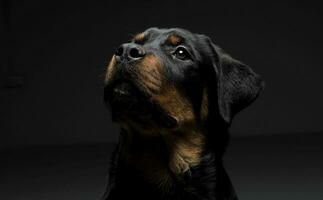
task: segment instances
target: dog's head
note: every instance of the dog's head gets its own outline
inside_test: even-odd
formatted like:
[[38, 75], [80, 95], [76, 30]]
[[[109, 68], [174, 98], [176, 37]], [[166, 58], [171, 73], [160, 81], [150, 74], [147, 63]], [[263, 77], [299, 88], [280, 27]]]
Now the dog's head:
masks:
[[149, 132], [153, 129], [166, 130], [177, 130], [184, 127], [191, 128], [214, 122], [210, 121], [210, 115], [224, 123], [229, 125], [234, 115], [247, 106], [257, 97], [263, 86], [263, 82], [258, 75], [251, 70], [248, 66], [228, 55], [212, 42], [206, 35], [194, 34], [186, 30], [177, 28], [166, 29], [151, 28], [136, 35], [130, 42], [122, 44], [116, 51], [108, 65], [105, 80], [105, 99], [111, 109], [113, 119], [123, 126]]

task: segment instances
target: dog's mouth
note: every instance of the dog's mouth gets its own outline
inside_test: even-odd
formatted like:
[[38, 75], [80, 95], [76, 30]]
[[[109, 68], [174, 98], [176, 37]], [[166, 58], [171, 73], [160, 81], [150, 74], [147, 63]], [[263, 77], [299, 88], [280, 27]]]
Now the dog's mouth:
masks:
[[129, 100], [136, 100], [136, 98], [141, 97], [143, 96], [143, 92], [139, 91], [139, 89], [131, 83], [129, 82], [120, 82], [116, 84], [115, 85], [112, 89], [112, 96], [117, 99], [120, 100], [124, 100], [122, 99]]
[[104, 95], [105, 101], [109, 108], [110, 108], [113, 120], [117, 121], [121, 121], [125, 118], [130, 119], [135, 122], [142, 124], [146, 124], [150, 122], [154, 122], [167, 128], [173, 128], [177, 126], [177, 120], [166, 113], [163, 110], [156, 102], [154, 102], [148, 92], [145, 91], [142, 86], [127, 80], [118, 80], [113, 83], [106, 85]]
[[149, 98], [148, 94], [143, 91], [140, 87], [129, 81], [125, 80], [118, 80], [105, 86], [105, 100], [113, 109], [117, 109], [120, 111], [131, 111], [137, 108], [138, 108], [139, 105], [143, 104], [147, 104], [146, 107], [149, 102]]

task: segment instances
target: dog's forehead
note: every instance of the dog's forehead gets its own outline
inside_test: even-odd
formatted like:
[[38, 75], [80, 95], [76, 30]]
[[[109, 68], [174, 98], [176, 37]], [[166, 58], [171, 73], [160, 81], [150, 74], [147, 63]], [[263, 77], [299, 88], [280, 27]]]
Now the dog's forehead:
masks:
[[160, 28], [152, 27], [154, 28], [149, 28], [139, 34], [135, 35], [134, 40], [135, 43], [138, 43], [147, 47], [152, 47], [158, 50], [163, 44], [174, 46], [183, 45], [189, 48], [197, 60], [203, 60], [202, 56], [203, 57], [207, 57], [210, 53], [210, 49], [206, 39], [208, 37], [202, 34], [194, 33], [182, 28]]
[[163, 28], [157, 28], [153, 27], [155, 28], [150, 28], [146, 30], [142, 33], [142, 37], [143, 36], [150, 40], [162, 42], [172, 36], [175, 36], [182, 39], [184, 41], [195, 41], [196, 36], [197, 35], [187, 30], [180, 28], [167, 28], [169, 29]]

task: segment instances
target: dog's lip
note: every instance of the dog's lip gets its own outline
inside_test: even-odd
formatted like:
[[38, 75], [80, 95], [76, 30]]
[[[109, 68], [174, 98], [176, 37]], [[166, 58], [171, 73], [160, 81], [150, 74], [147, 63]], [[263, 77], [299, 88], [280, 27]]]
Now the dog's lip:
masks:
[[105, 96], [108, 98], [117, 98], [116, 100], [120, 98], [125, 99], [132, 100], [136, 100], [142, 99], [140, 100], [146, 99], [146, 100], [150, 99], [148, 93], [146, 93], [140, 85], [130, 80], [124, 79], [119, 79], [111, 82], [105, 86]]
[[113, 88], [113, 93], [114, 93], [120, 96], [129, 96], [131, 95], [132, 85], [126, 82], [122, 82], [118, 84], [116, 84]]

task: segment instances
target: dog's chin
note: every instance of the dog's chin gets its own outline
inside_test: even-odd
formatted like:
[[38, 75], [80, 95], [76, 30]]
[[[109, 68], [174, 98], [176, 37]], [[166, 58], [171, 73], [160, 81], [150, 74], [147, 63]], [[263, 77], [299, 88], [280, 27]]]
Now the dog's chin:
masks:
[[112, 119], [116, 122], [124, 124], [130, 123], [140, 125], [147, 128], [150, 127], [154, 127], [158, 126], [166, 128], [175, 128], [177, 125], [177, 120], [166, 113], [165, 113], [157, 103], [151, 100], [150, 95], [146, 92], [139, 86], [131, 82], [125, 81], [120, 81], [113, 84], [106, 86], [105, 91], [105, 100], [109, 107], [112, 115]]
[[149, 113], [147, 109], [150, 107], [149, 96], [132, 83], [124, 81], [120, 81], [111, 85], [107, 86], [105, 93], [106, 101], [109, 105], [113, 115], [121, 116], [126, 115], [136, 115], [144, 117], [145, 115]]

